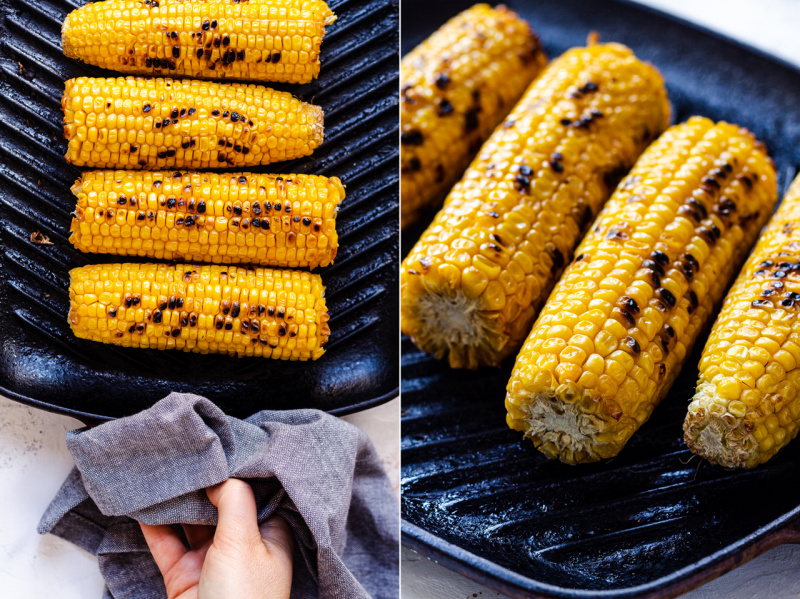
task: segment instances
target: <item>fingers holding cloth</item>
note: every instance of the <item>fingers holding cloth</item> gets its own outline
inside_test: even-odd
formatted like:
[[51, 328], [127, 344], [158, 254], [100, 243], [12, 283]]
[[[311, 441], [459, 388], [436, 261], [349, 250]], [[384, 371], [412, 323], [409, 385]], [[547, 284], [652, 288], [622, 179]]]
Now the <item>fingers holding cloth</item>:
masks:
[[[280, 561], [287, 552], [286, 530], [294, 553], [291, 599], [386, 598], [398, 596], [398, 519], [396, 499], [368, 437], [352, 425], [322, 412], [311, 410], [261, 412], [243, 421], [227, 416], [207, 399], [187, 394], [172, 394], [144, 412], [95, 427], [69, 432], [67, 443], [77, 465], [41, 520], [39, 532], [52, 532], [97, 555], [107, 586], [107, 597], [146, 599], [167, 597], [164, 581], [137, 522], [143, 523], [150, 543], [164, 536], [174, 523], [185, 524], [180, 549], [173, 541], [163, 547], [171, 559], [197, 559], [195, 552], [217, 553], [222, 564], [234, 539], [247, 539], [256, 554]], [[216, 526], [214, 541], [210, 542], [210, 526]]]

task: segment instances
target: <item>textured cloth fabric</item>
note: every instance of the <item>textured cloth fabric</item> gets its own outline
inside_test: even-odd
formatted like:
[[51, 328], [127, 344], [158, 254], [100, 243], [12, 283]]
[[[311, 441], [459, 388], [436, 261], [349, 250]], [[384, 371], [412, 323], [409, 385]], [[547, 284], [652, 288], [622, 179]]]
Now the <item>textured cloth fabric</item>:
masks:
[[294, 573], [291, 599], [386, 599], [399, 597], [399, 518], [396, 498], [368, 437], [356, 427], [318, 410], [263, 411], [243, 421], [227, 416], [209, 400], [194, 395], [173, 393], [151, 408], [133, 416], [67, 433], [67, 446], [77, 464], [40, 521], [39, 533], [53, 533], [96, 555], [107, 586], [104, 597], [116, 599], [165, 599], [165, 586], [136, 521], [152, 524], [216, 524], [217, 513], [203, 489], [231, 478], [243, 479], [252, 486], [257, 500], [259, 524], [275, 513], [286, 519], [295, 535]]

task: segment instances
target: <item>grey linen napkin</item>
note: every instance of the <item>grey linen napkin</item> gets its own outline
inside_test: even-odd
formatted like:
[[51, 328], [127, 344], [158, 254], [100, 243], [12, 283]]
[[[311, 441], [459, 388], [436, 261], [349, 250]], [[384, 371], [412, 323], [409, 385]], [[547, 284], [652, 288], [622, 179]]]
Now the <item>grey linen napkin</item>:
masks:
[[40, 521], [38, 532], [55, 534], [96, 555], [106, 583], [105, 599], [165, 599], [165, 586], [136, 521], [152, 524], [217, 524], [217, 512], [203, 490], [232, 477], [246, 480], [255, 489], [260, 524], [275, 512], [287, 520], [296, 539], [292, 599], [387, 599], [399, 596], [399, 518], [396, 497], [367, 436], [356, 427], [317, 410], [263, 411], [243, 421], [227, 416], [209, 400], [194, 395], [173, 393], [147, 410], [133, 416], [67, 433], [67, 446], [77, 464]]

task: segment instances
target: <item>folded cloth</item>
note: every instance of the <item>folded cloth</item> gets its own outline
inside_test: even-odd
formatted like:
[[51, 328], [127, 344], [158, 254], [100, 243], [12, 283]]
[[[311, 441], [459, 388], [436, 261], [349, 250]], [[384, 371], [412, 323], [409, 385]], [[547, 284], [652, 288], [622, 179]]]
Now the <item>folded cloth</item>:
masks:
[[292, 599], [387, 599], [399, 596], [399, 518], [396, 497], [367, 436], [356, 427], [318, 410], [263, 411], [243, 421], [227, 416], [209, 400], [194, 395], [174, 393], [140, 414], [67, 433], [67, 446], [77, 464], [40, 521], [39, 533], [53, 533], [96, 555], [106, 583], [105, 599], [166, 599], [164, 583], [136, 521], [152, 524], [217, 524], [217, 513], [203, 489], [231, 478], [243, 479], [252, 486], [257, 502], [259, 524], [275, 513], [286, 519], [296, 536]]

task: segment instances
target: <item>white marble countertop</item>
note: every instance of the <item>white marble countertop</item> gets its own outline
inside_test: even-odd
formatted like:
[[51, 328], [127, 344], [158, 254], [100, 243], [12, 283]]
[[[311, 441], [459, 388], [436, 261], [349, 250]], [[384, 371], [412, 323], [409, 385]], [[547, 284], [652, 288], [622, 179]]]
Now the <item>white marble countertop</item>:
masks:
[[[643, 3], [689, 20], [770, 53], [800, 66], [800, 37], [797, 33], [797, 27], [800, 23], [800, 0], [638, 0]], [[741, 567], [684, 596], [687, 599], [785, 599], [800, 598], [800, 546], [781, 546], [770, 551]], [[402, 554], [402, 599], [497, 599], [506, 597], [456, 574], [404, 547]]]
[[[83, 426], [78, 420], [30, 408], [0, 397], [0, 598], [5, 599], [37, 599], [41, 598], [74, 599], [98, 599], [102, 596], [103, 582], [94, 557], [62, 540], [51, 535], [41, 536], [35, 532], [39, 519], [74, 464], [65, 446], [65, 432]], [[343, 418], [366, 432], [373, 441], [396, 491], [399, 483], [399, 399], [385, 405]]]

